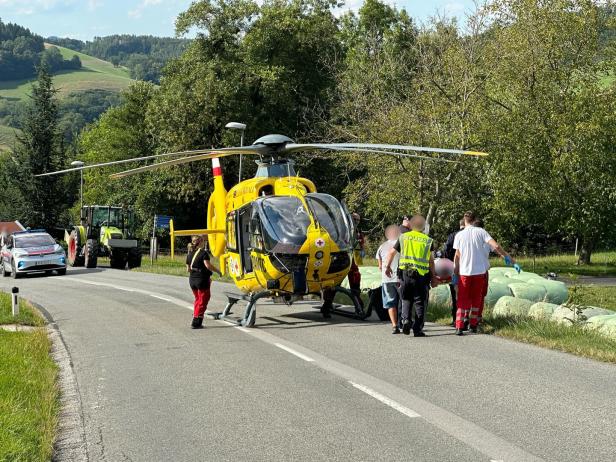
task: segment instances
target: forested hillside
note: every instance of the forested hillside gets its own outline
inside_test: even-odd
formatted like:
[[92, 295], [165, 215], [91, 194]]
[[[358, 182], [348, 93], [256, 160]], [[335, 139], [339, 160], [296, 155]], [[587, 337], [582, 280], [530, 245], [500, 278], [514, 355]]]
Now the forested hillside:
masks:
[[84, 53], [110, 62], [117, 66], [125, 66], [129, 70], [131, 78], [138, 80], [143, 80], [157, 83], [161, 76], [163, 67], [170, 59], [178, 57], [188, 46], [191, 40], [163, 37], [126, 35], [114, 35], [103, 37], [95, 37], [93, 41], [85, 42], [68, 38], [49, 37], [47, 41], [73, 50], [80, 51]]
[[46, 66], [50, 71], [54, 72], [65, 69], [81, 69], [81, 63], [80, 58], [74, 55], [65, 60], [57, 48], [53, 47], [45, 49], [42, 37], [31, 33], [28, 29], [16, 24], [9, 23], [5, 24], [0, 20], [0, 81], [8, 81], [34, 77], [36, 73], [36, 67], [42, 64]]

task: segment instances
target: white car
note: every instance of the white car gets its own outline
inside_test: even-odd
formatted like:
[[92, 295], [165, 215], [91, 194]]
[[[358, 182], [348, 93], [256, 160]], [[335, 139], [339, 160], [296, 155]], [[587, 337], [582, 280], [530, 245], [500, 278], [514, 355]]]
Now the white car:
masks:
[[43, 272], [50, 275], [54, 270], [60, 275], [66, 274], [66, 255], [64, 250], [47, 232], [40, 230], [30, 230], [14, 233], [6, 238], [0, 252], [0, 274], [17, 278], [28, 273]]

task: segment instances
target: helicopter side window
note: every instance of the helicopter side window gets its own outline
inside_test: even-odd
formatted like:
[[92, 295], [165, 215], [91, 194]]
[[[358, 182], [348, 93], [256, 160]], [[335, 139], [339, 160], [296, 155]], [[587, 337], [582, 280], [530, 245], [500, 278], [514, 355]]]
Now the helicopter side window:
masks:
[[274, 196], [263, 199], [260, 203], [260, 211], [263, 233], [263, 242], [266, 250], [278, 253], [285, 253], [290, 254], [297, 253], [306, 240], [306, 231], [311, 222], [310, 217], [303, 204], [297, 197], [289, 196]]
[[252, 209], [252, 213], [249, 227], [250, 243], [250, 247], [253, 249], [260, 250], [260, 251], [264, 250], [263, 237], [262, 237], [260, 217], [256, 209]]
[[306, 194], [306, 202], [313, 212], [319, 224], [326, 229], [328, 233], [341, 250], [345, 250], [351, 248], [351, 242], [352, 230], [346, 213], [343, 207], [337, 199], [330, 195], [319, 193]]
[[227, 214], [227, 247], [231, 250], [237, 250], [237, 240], [236, 229], [235, 216], [235, 212]]

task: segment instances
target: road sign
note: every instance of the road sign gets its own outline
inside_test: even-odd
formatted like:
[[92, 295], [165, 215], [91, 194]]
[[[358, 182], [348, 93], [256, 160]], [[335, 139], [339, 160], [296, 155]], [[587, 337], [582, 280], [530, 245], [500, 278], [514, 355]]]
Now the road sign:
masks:
[[174, 217], [162, 215], [155, 215], [155, 221], [154, 225], [156, 229], [169, 229], [169, 224], [170, 220]]

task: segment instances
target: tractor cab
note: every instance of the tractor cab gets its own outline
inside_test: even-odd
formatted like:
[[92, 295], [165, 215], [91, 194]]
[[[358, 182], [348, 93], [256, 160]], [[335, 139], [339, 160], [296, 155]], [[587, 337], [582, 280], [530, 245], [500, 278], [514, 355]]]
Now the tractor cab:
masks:
[[85, 266], [90, 269], [97, 266], [98, 257], [107, 257], [112, 268], [119, 269], [140, 267], [141, 263], [141, 252], [138, 241], [134, 237], [135, 225], [134, 214], [131, 208], [93, 205], [94, 206], [84, 206], [81, 211], [81, 224], [65, 232], [65, 239], [68, 245], [68, 262], [70, 266]]

